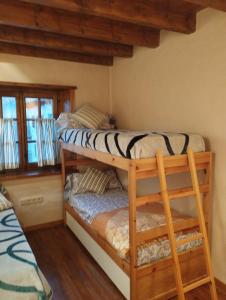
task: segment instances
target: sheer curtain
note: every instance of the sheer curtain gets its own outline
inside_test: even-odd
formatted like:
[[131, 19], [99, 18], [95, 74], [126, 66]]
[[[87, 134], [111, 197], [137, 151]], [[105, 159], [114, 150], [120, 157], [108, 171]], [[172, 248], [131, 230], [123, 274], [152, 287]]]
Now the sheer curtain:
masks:
[[9, 169], [14, 169], [19, 168], [19, 164], [18, 147], [16, 141], [16, 129], [14, 125], [15, 120], [11, 119], [4, 119], [0, 118], [0, 170]]
[[56, 131], [55, 120], [53, 119], [36, 119], [35, 121], [36, 135], [37, 139], [36, 142], [37, 154], [38, 162], [38, 166], [41, 167], [49, 165], [55, 165], [58, 161], [59, 163], [59, 144], [56, 135]]

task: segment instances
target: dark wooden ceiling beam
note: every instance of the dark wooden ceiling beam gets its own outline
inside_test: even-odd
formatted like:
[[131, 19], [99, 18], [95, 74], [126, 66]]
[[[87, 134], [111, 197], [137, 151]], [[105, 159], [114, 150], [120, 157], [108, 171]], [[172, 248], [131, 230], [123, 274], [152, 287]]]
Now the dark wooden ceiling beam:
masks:
[[65, 34], [85, 38], [124, 44], [151, 47], [155, 47], [159, 46], [160, 34], [159, 30], [149, 28], [133, 24], [129, 24], [120, 22], [116, 22], [102, 18], [92, 16], [88, 16], [67, 12], [60, 10], [55, 10], [44, 6], [32, 5], [13, 0], [0, 0], [0, 24], [26, 28], [61, 34]]
[[0, 87], [10, 87], [10, 89], [14, 89], [18, 90], [22, 89], [26, 89], [45, 90], [51, 90], [63, 91], [71, 89], [77, 89], [77, 86], [73, 85], [58, 85], [38, 83], [21, 83], [15, 82], [9, 81], [11, 82], [5, 81], [0, 81]]
[[21, 1], [24, 2], [43, 5], [54, 8], [58, 8], [79, 13], [91, 15], [129, 23], [133, 23], [151, 27], [187, 33], [195, 32], [196, 23], [194, 21], [194, 17], [189, 18], [189, 15], [183, 15], [170, 11], [170, 5], [166, 11], [165, 3], [159, 3], [159, 1], [131, 0], [104, 0], [106, 1], [98, 0], [23, 0]]
[[101, 65], [112, 66], [113, 64], [113, 57], [107, 56], [101, 56], [95, 55], [70, 52], [59, 50], [48, 49], [42, 48], [23, 45], [16, 45], [16, 44], [0, 42], [0, 53], [14, 54], [17, 55], [28, 56], [42, 58], [61, 60], [76, 62]]
[[62, 35], [35, 30], [21, 28], [2, 25], [0, 25], [0, 41], [5, 42], [39, 47], [64, 50], [65, 51], [84, 53], [89, 53], [97, 55], [111, 56], [126, 57], [132, 57], [133, 53], [133, 47], [131, 46], [93, 40], [79, 38], [71, 36]]
[[209, 7], [220, 10], [225, 11], [226, 11], [226, 1], [224, 0], [185, 0], [185, 1], [195, 4], [205, 7]]

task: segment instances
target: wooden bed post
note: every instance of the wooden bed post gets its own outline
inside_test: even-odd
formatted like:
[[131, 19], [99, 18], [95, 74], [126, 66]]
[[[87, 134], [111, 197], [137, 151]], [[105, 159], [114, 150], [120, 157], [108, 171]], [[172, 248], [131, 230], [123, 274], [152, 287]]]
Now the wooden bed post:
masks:
[[[62, 185], [63, 191], [64, 191], [66, 180], [65, 162], [65, 155], [64, 150], [62, 144], [61, 147], [60, 153], [61, 157], [61, 163], [62, 179]], [[63, 220], [65, 227], [66, 225], [66, 214], [65, 205], [63, 205]]]
[[129, 207], [129, 227], [130, 249], [130, 299], [132, 300], [136, 300], [137, 298], [137, 252], [136, 231], [136, 196], [137, 198], [136, 191], [136, 165], [134, 162], [130, 162], [129, 166], [128, 177], [128, 185]]

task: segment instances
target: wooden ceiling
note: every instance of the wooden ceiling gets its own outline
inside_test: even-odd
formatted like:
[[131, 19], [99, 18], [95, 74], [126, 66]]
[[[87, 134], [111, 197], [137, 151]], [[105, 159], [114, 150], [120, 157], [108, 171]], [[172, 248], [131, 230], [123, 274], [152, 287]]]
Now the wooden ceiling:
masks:
[[112, 66], [114, 57], [133, 57], [133, 46], [155, 48], [160, 45], [160, 33], [161, 29], [188, 34], [193, 33], [196, 29], [196, 16], [198, 11], [209, 6], [218, 9], [226, 11], [226, 0], [221, 0], [0, 0], [0, 52], [27, 56], [48, 58]]

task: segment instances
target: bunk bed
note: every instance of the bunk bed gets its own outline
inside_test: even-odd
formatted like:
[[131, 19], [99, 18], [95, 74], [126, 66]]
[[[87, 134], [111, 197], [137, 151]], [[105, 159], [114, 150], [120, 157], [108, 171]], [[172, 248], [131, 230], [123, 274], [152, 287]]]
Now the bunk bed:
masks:
[[[85, 221], [67, 201], [64, 206], [64, 222], [75, 234], [127, 299], [167, 299], [178, 294], [180, 299], [185, 299], [183, 294], [203, 284], [210, 283], [212, 299], [217, 299], [214, 280], [210, 264], [210, 257], [207, 245], [206, 228], [210, 239], [211, 218], [212, 162], [212, 152], [205, 152], [204, 143], [202, 137], [195, 135], [179, 134], [138, 133], [123, 131], [102, 131], [87, 129], [67, 129], [60, 136], [61, 144], [62, 179], [64, 186], [67, 174], [67, 168], [86, 166], [99, 166], [108, 165], [128, 172], [129, 222], [129, 261], [121, 258], [115, 248]], [[165, 207], [170, 207], [168, 204], [171, 199], [176, 199], [195, 196], [201, 201], [200, 194], [203, 194], [203, 214], [200, 206], [198, 217], [190, 217], [173, 223], [168, 210], [165, 224], [145, 231], [137, 231], [137, 210], [145, 205], [164, 202]], [[195, 229], [200, 226], [204, 235], [204, 241], [199, 246], [177, 254], [175, 244], [171, 256], [143, 265], [138, 265], [137, 258], [137, 247], [160, 237], [169, 236], [170, 242], [174, 243], [173, 234], [182, 231]], [[166, 176], [191, 172], [193, 187], [185, 187], [172, 190], [168, 190], [166, 182]], [[137, 181], [145, 179], [151, 179], [156, 177], [160, 179], [160, 192], [142, 196], [137, 196]], [[197, 180], [197, 171], [203, 172], [205, 178], [201, 184]], [[183, 290], [180, 294], [182, 280], [183, 278]], [[186, 239], [187, 242], [195, 239], [191, 237]], [[174, 275], [178, 272], [182, 276]]]

